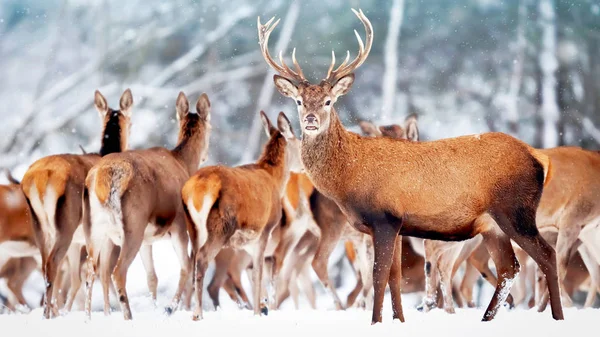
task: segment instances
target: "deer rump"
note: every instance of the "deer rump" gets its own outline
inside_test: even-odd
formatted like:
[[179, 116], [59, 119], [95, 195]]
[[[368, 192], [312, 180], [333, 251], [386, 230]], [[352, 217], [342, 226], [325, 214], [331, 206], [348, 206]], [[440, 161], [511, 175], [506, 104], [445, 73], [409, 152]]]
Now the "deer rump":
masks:
[[239, 238], [233, 237], [224, 244], [231, 244], [237, 246], [245, 244], [236, 240], [249, 241], [257, 239], [263, 228], [264, 224], [272, 223], [281, 208], [280, 197], [278, 193], [279, 189], [273, 182], [273, 178], [264, 170], [258, 169], [257, 165], [252, 164], [233, 168], [221, 166], [207, 167], [201, 170], [193, 177], [191, 182], [186, 184], [182, 192], [182, 196], [190, 215], [194, 221], [198, 235], [198, 247], [202, 247], [207, 240], [209, 232], [219, 231], [221, 227], [211, 228], [208, 220], [212, 211], [220, 213], [218, 218], [227, 220], [225, 225], [234, 227], [225, 230], [229, 233], [233, 233], [236, 228], [243, 229], [246, 234], [256, 233], [256, 237]]

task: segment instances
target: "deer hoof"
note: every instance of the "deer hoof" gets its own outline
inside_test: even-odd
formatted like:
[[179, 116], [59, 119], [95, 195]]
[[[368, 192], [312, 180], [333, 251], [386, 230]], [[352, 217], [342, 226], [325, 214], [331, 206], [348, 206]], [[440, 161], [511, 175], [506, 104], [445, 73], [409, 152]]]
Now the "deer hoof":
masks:
[[268, 307], [262, 307], [260, 311], [261, 313], [261, 315], [267, 316], [268, 314]]
[[167, 306], [165, 309], [165, 314], [169, 316], [173, 314], [174, 310], [172, 306]]

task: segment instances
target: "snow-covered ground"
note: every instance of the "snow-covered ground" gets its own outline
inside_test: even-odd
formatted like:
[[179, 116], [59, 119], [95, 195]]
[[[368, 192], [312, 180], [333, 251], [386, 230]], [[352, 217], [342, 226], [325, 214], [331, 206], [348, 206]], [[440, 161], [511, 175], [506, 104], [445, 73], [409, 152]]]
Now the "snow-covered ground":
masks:
[[[300, 310], [295, 310], [293, 303], [286, 301], [280, 311], [271, 311], [268, 316], [255, 317], [251, 311], [238, 309], [222, 290], [220, 297], [222, 308], [215, 312], [205, 291], [204, 320], [197, 323], [191, 320], [191, 311], [178, 311], [171, 316], [165, 316], [163, 307], [167, 304], [174, 291], [178, 273], [178, 264], [169, 242], [159, 242], [155, 245], [154, 254], [159, 283], [159, 306], [155, 309], [148, 296], [145, 275], [139, 257], [131, 266], [128, 277], [128, 288], [133, 314], [133, 321], [125, 322], [119, 310], [106, 318], [102, 312], [101, 290], [96, 281], [93, 303], [94, 311], [91, 321], [86, 321], [83, 311], [75, 311], [53, 320], [42, 320], [42, 309], [38, 308], [27, 314], [0, 315], [0, 336], [10, 336], [17, 333], [21, 336], [37, 336], [41, 333], [45, 336], [146, 336], [181, 336], [193, 333], [217, 333], [221, 336], [269, 336], [284, 334], [288, 336], [309, 336], [334, 334], [341, 336], [397, 335], [408, 336], [486, 336], [521, 336], [533, 334], [541, 336], [567, 336], [577, 331], [595, 331], [600, 315], [600, 309], [565, 309], [565, 321], [559, 322], [552, 320], [549, 310], [540, 314], [534, 310], [517, 309], [510, 311], [502, 309], [494, 322], [480, 322], [484, 309], [458, 309], [456, 315], [450, 315], [441, 310], [434, 310], [427, 314], [413, 309], [420, 299], [419, 295], [403, 295], [406, 322], [402, 324], [391, 320], [391, 304], [387, 295], [384, 305], [384, 323], [374, 326], [370, 325], [371, 312], [357, 309], [335, 311], [330, 297], [318, 286], [318, 310], [310, 310], [306, 301], [301, 297]], [[42, 288], [41, 279], [37, 274], [29, 279], [26, 286], [26, 296], [31, 305], [39, 300]], [[339, 290], [341, 296], [345, 297], [353, 285], [353, 275], [347, 275], [348, 279]], [[482, 303], [488, 301], [491, 295], [490, 288], [483, 288]], [[245, 278], [245, 286], [248, 290], [249, 283]]]
[[135, 311], [133, 321], [125, 322], [119, 312], [106, 317], [100, 312], [93, 313], [92, 320], [86, 323], [83, 312], [75, 312], [53, 320], [42, 320], [42, 312], [39, 308], [29, 314], [7, 315], [0, 316], [0, 328], [3, 336], [8, 336], [5, 332], [18, 332], [18, 336], [33, 336], [41, 333], [45, 336], [145, 336], [181, 336], [193, 333], [226, 336], [304, 336], [380, 336], [384, 335], [421, 336], [487, 336], [568, 336], [574, 332], [595, 331], [600, 314], [599, 309], [566, 309], [564, 322], [553, 321], [549, 312], [539, 313], [533, 310], [501, 311], [494, 322], [479, 322], [483, 313], [482, 309], [459, 309], [455, 315], [450, 315], [441, 310], [435, 310], [427, 314], [421, 313], [413, 309], [405, 309], [406, 322], [402, 324], [391, 320], [390, 304], [387, 300], [384, 312], [384, 323], [374, 326], [370, 326], [370, 312], [356, 309], [342, 311], [326, 310], [286, 309], [270, 313], [267, 317], [255, 317], [249, 310], [225, 309], [215, 312], [206, 312], [203, 321], [192, 322], [190, 312], [178, 312], [167, 318], [160, 309], [154, 310]]

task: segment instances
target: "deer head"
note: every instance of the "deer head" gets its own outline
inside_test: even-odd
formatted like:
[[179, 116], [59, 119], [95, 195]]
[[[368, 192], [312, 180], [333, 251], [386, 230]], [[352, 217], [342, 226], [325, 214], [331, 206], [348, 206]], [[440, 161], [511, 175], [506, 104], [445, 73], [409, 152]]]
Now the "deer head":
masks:
[[[95, 107], [103, 121], [104, 125], [101, 154], [107, 154], [104, 152], [119, 152], [127, 149], [131, 126], [131, 117], [133, 102], [132, 93], [130, 89], [126, 89], [121, 96], [119, 104], [119, 110], [114, 110], [109, 107], [105, 98], [98, 90], [95, 91], [94, 100]], [[109, 135], [119, 135], [119, 137], [109, 137]]]
[[211, 105], [208, 97], [206, 93], [203, 93], [199, 98], [196, 104], [196, 112], [190, 110], [188, 99], [184, 93], [180, 91], [176, 103], [176, 117], [180, 124], [178, 140], [178, 144], [182, 144], [184, 141], [193, 137], [204, 137], [199, 143], [200, 145], [199, 151], [200, 157], [200, 164], [206, 161], [208, 153], [210, 130], [211, 130], [210, 119], [210, 109]]
[[301, 141], [297, 138], [295, 136], [292, 130], [291, 124], [286, 115], [282, 112], [279, 113], [277, 121], [277, 128], [274, 127], [264, 112], [265, 111], [261, 111], [260, 114], [264, 129], [269, 138], [274, 132], [280, 132], [286, 141], [285, 160], [286, 168], [293, 172], [300, 173], [304, 170], [301, 160]]
[[350, 89], [354, 80], [353, 72], [365, 61], [370, 51], [373, 40], [372, 25], [361, 10], [357, 11], [352, 9], [364, 26], [366, 31], [366, 46], [362, 40], [359, 34], [355, 31], [359, 46], [359, 52], [356, 58], [349, 63], [349, 51], [343, 62], [335, 69], [335, 54], [332, 50], [332, 61], [326, 77], [318, 85], [309, 83], [305, 77], [295, 57], [295, 48], [292, 54], [293, 63], [296, 70], [292, 70], [286, 65], [280, 51], [279, 56], [279, 64], [273, 60], [268, 50], [268, 42], [270, 34], [280, 21], [278, 20], [273, 23], [274, 17], [263, 25], [258, 17], [258, 27], [259, 43], [264, 59], [280, 75], [274, 75], [275, 86], [282, 95], [292, 98], [296, 102], [303, 134], [308, 137], [313, 137], [328, 129], [331, 121], [331, 116], [334, 112], [333, 105], [339, 97], [346, 94]]
[[375, 124], [369, 121], [360, 121], [359, 125], [364, 135], [370, 137], [380, 137], [380, 136], [397, 139], [404, 139], [412, 141], [419, 141], [419, 135], [417, 123], [417, 114], [411, 114], [406, 118], [403, 126], [397, 124], [385, 125], [377, 127]]

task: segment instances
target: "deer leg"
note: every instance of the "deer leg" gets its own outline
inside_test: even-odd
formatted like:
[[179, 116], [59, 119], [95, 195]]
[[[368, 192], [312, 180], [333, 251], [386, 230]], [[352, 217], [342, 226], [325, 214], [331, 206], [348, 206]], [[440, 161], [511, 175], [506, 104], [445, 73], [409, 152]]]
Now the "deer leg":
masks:
[[372, 240], [369, 236], [363, 234], [362, 239], [362, 243], [360, 246], [359, 254], [357, 254], [357, 260], [358, 266], [360, 270], [360, 274], [363, 281], [362, 298], [360, 304], [360, 306], [364, 308], [372, 306], [373, 273], [372, 266], [374, 262], [374, 256]]
[[480, 275], [477, 270], [470, 261], [467, 261], [465, 272], [460, 287], [460, 291], [466, 302], [468, 307], [472, 308], [476, 307], [475, 303], [473, 299], [473, 290], [474, 286]]
[[[484, 245], [476, 250], [470, 259], [471, 264], [473, 265], [480, 274], [484, 280], [488, 282], [492, 287], [496, 287], [498, 283], [498, 280], [492, 271], [489, 267], [489, 263], [490, 254], [486, 248], [488, 248]], [[507, 299], [508, 302], [508, 296]]]
[[[229, 248], [225, 248], [218, 253], [215, 258], [215, 268], [213, 276], [207, 287], [207, 291], [212, 301], [215, 310], [220, 307], [219, 296], [219, 290], [223, 287], [225, 282], [229, 279], [227, 274], [230, 262], [234, 254], [233, 249]], [[231, 297], [235, 292], [227, 291], [231, 298], [235, 301], [237, 300], [237, 296]]]
[[573, 307], [573, 302], [564, 285], [564, 280], [566, 276], [568, 264], [574, 245], [579, 235], [580, 230], [578, 226], [572, 226], [566, 227], [564, 226], [559, 228], [556, 246], [556, 251], [558, 274], [558, 280], [560, 287], [563, 306], [569, 307]]
[[[132, 320], [132, 315], [127, 294], [126, 287], [127, 271], [141, 247], [143, 239], [143, 234], [125, 230], [122, 244], [119, 256], [116, 265], [112, 274], [112, 279], [117, 292], [120, 305], [125, 320]], [[125, 216], [124, 221], [125, 228], [135, 227], [135, 225], [145, 224], [142, 217], [137, 217], [134, 215], [130, 215], [129, 217]]]
[[141, 248], [139, 253], [146, 273], [147, 280], [147, 284], [154, 307], [158, 306], [157, 305], [157, 290], [158, 282], [157, 275], [155, 271], [155, 267], [153, 259], [152, 246], [151, 244], [142, 244]]
[[203, 319], [202, 305], [203, 285], [204, 278], [209, 262], [213, 260], [224, 244], [229, 238], [218, 239], [215, 235], [209, 232], [207, 240], [203, 246], [199, 248], [194, 257], [194, 288], [196, 300], [195, 308], [193, 314], [192, 319], [196, 321]]
[[298, 255], [294, 249], [288, 256], [285, 262], [282, 266], [276, 280], [277, 282], [276, 288], [277, 290], [276, 307], [279, 307], [284, 300], [290, 295], [291, 295], [297, 307], [298, 301], [298, 287], [296, 283], [297, 274], [295, 274], [297, 266], [301, 263]]
[[422, 302], [417, 309], [426, 312], [435, 307], [437, 301], [438, 271], [438, 263], [439, 255], [434, 248], [436, 244], [435, 241], [427, 239], [423, 241], [425, 256], [424, 270], [426, 287], [426, 296], [424, 297]]
[[65, 304], [65, 309], [68, 313], [72, 310], [72, 306], [79, 290], [81, 285], [81, 246], [78, 244], [71, 244], [67, 252], [67, 259], [69, 268], [70, 282], [71, 283], [70, 288], [68, 292], [66, 306]]
[[302, 288], [307, 297], [309, 304], [314, 311], [317, 307], [316, 306], [316, 295], [310, 275], [310, 268], [308, 264], [304, 263], [301, 269], [297, 271], [298, 280], [302, 286]]
[[183, 302], [184, 310], [189, 311], [191, 310], [191, 304], [193, 289], [193, 284], [189, 278], [184, 291]]
[[99, 274], [100, 282], [102, 286], [104, 305], [104, 315], [107, 316], [111, 314], [110, 294], [111, 276], [114, 270], [116, 262], [113, 257], [115, 254], [118, 258], [118, 254], [116, 254], [120, 248], [114, 244], [110, 239], [106, 239], [102, 245], [99, 255]]
[[56, 313], [56, 304], [53, 298], [54, 284], [57, 280], [58, 268], [59, 268], [68, 249], [70, 242], [70, 238], [67, 236], [59, 236], [57, 239], [48, 256], [45, 267], [45, 273], [44, 277], [46, 285], [44, 304], [44, 318], [49, 319], [52, 315]]
[[290, 296], [293, 300], [295, 309], [298, 310], [299, 308], [299, 298], [300, 290], [298, 285], [297, 280], [298, 275], [296, 274], [296, 270], [292, 270], [291, 276], [288, 288], [289, 290]]
[[388, 283], [390, 290], [392, 302], [393, 314], [393, 319], [397, 319], [403, 322], [405, 321], [401, 302], [401, 295], [402, 273], [402, 236], [396, 236], [395, 248], [394, 248]]
[[67, 259], [63, 259], [59, 266], [54, 284], [52, 296], [53, 302], [53, 315], [57, 317], [59, 313], [59, 309], [63, 308], [66, 301], [66, 297], [65, 294], [67, 286], [69, 286], [67, 276], [69, 272], [68, 264]]
[[253, 259], [253, 266], [252, 275], [253, 285], [254, 311], [254, 315], [268, 314], [267, 298], [261, 299], [261, 291], [263, 279], [264, 258], [266, 246], [267, 245], [271, 230], [274, 226], [268, 224], [263, 230], [259, 239], [257, 250]]
[[337, 310], [343, 310], [344, 308], [333, 283], [330, 278], [328, 272], [328, 263], [330, 256], [338, 242], [342, 233], [329, 234], [325, 234], [329, 232], [323, 232], [319, 244], [316, 254], [312, 262], [312, 266], [319, 279], [325, 288], [331, 295], [333, 297], [335, 306]]
[[528, 264], [528, 256], [522, 249], [518, 248], [515, 251], [517, 258], [521, 267], [520, 275], [517, 279], [514, 287], [517, 295], [514, 296], [514, 305], [515, 307], [519, 305], [524, 302], [527, 296], [527, 284], [528, 276], [531, 271]]
[[[236, 289], [236, 287], [234, 283], [231, 278], [226, 275], [226, 278], [221, 287], [227, 293], [231, 300], [235, 302], [241, 310], [242, 306], [242, 301]], [[214, 302], [213, 300], [213, 304], [214, 306]], [[215, 307], [216, 311], [217, 307]]]
[[347, 297], [346, 306], [349, 308], [353, 306], [360, 293], [362, 292], [363, 288], [363, 283], [362, 276], [358, 270], [356, 273], [357, 281], [355, 286], [350, 293], [349, 293]]
[[184, 224], [183, 220], [176, 221], [171, 232], [171, 241], [180, 264], [180, 275], [177, 289], [175, 295], [174, 295], [170, 305], [166, 309], [167, 314], [172, 314], [178, 307], [181, 301], [181, 297], [190, 275], [190, 258], [188, 254], [188, 236], [183, 226]]
[[491, 232], [483, 233], [484, 242], [496, 266], [498, 273], [498, 279], [495, 292], [491, 301], [483, 317], [483, 321], [489, 321], [493, 319], [509, 294], [512, 283], [519, 271], [519, 265], [513, 250], [511, 242], [508, 236], [499, 231], [497, 232]]
[[[481, 236], [477, 236], [473, 238], [464, 242], [461, 249], [457, 252], [457, 256], [454, 263], [451, 273], [452, 283], [452, 295], [458, 307], [462, 308], [469, 305], [469, 303], [465, 303], [465, 299], [463, 297], [461, 285], [463, 284], [456, 281], [455, 283], [455, 277], [456, 273], [460, 267], [472, 254], [477, 248], [482, 246], [481, 243]], [[466, 263], [468, 269], [469, 264], [470, 263]]]
[[[564, 318], [563, 312], [560, 299], [560, 288], [558, 280], [556, 254], [554, 250], [538, 233], [533, 235], [523, 235], [516, 232], [509, 232], [511, 237], [521, 248], [525, 250], [541, 269], [545, 276], [548, 285], [552, 315], [555, 320], [563, 320]], [[534, 224], [535, 224], [535, 220], [530, 220]]]
[[[276, 280], [274, 274], [275, 263], [275, 259], [271, 256], [272, 257], [267, 257], [263, 259], [263, 284], [267, 286], [263, 289], [266, 291], [266, 297], [268, 302], [268, 307], [272, 308], [276, 308], [275, 302], [276, 292], [276, 286], [275, 282]], [[266, 250], [266, 244], [265, 247]]]
[[[10, 276], [7, 281], [7, 287], [14, 297], [16, 303], [20, 310], [29, 311], [29, 307], [23, 295], [22, 291], [24, 283], [27, 279], [31, 273], [32, 269], [28, 269], [23, 261], [15, 272], [15, 274]], [[21, 260], [24, 261], [24, 259]]]
[[440, 278], [440, 284], [444, 300], [444, 308], [447, 313], [451, 314], [455, 313], [453, 298], [452, 293], [452, 270], [455, 264], [456, 258], [462, 248], [463, 244], [455, 244], [450, 248], [446, 250], [439, 256], [438, 261], [438, 267]]
[[384, 295], [386, 286], [389, 280], [394, 254], [399, 228], [387, 223], [382, 223], [373, 227], [373, 241], [375, 257], [373, 268], [374, 298], [372, 320], [372, 324], [378, 323], [382, 322], [382, 314]]
[[243, 287], [241, 278], [243, 273], [251, 263], [251, 256], [241, 249], [240, 251], [238, 251], [232, 264], [230, 264], [228, 273], [233, 283], [236, 292], [241, 300], [240, 307], [245, 308], [249, 310], [253, 310], [253, 306], [251, 304], [247, 294]]
[[588, 308], [592, 307], [596, 299], [598, 289], [600, 282], [600, 267], [598, 263], [591, 255], [584, 243], [578, 249], [582, 259], [590, 275], [590, 288], [587, 295], [586, 300], [584, 304], [584, 308]]
[[98, 255], [92, 243], [88, 242], [86, 246], [88, 255], [87, 258], [87, 266], [85, 289], [85, 301], [84, 308], [85, 306], [86, 319], [91, 319], [91, 311], [92, 295], [93, 285], [95, 280], [97, 267]]

